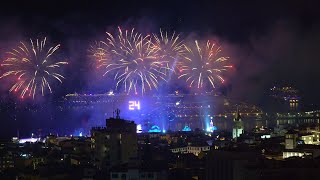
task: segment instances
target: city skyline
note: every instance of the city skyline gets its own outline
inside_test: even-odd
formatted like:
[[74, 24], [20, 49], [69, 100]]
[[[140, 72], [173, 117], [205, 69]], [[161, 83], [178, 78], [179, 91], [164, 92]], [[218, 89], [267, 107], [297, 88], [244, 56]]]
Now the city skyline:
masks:
[[13, 0], [1, 3], [0, 12], [0, 179], [100, 179], [115, 180], [124, 179], [147, 180], [185, 179], [204, 180], [240, 180], [281, 179], [286, 180], [319, 179], [320, 163], [320, 86], [317, 80], [320, 76], [318, 54], [320, 38], [320, 1], [283, 0], [239, 1], [150, 0], [132, 1], [72, 0], [42, 1], [34, 0], [24, 1]]

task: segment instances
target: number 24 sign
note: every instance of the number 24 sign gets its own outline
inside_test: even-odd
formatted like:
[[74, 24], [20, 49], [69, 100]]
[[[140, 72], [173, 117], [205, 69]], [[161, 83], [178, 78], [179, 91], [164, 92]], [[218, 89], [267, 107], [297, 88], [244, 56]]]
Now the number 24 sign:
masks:
[[140, 102], [138, 101], [129, 101], [129, 110], [140, 110]]

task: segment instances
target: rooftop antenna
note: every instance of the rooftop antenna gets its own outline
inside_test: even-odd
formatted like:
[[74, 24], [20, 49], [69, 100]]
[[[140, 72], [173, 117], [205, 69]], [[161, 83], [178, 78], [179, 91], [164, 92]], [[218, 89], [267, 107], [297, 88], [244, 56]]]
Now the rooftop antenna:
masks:
[[117, 108], [115, 112], [116, 112], [116, 119], [120, 119], [120, 115], [118, 114], [120, 114], [120, 110]]

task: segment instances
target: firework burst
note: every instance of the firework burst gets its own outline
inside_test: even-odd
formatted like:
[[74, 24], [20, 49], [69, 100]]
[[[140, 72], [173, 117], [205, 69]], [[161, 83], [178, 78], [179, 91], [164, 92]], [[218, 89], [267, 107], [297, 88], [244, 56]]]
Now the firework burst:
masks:
[[21, 99], [27, 95], [33, 97], [40, 91], [43, 97], [47, 89], [52, 94], [52, 89], [50, 83], [51, 79], [54, 79], [62, 83], [63, 76], [57, 72], [63, 64], [64, 65], [69, 63], [63, 61], [57, 62], [53, 56], [55, 52], [59, 49], [60, 45], [48, 48], [46, 46], [46, 38], [43, 40], [38, 40], [38, 39], [34, 41], [30, 39], [30, 44], [22, 42], [15, 48], [8, 52], [7, 53], [7, 57], [0, 66], [4, 68], [4, 73], [0, 77], [0, 79], [8, 77], [12, 77], [16, 81], [12, 86], [9, 91], [12, 92], [20, 92]]
[[165, 74], [161, 70], [161, 64], [164, 64], [159, 58], [157, 50], [153, 48], [153, 44], [149, 35], [145, 36], [139, 33], [134, 31], [134, 28], [130, 31], [122, 31], [120, 27], [117, 35], [113, 35], [107, 31], [107, 41], [101, 42], [107, 46], [106, 50], [109, 55], [110, 53], [110, 62], [105, 63], [101, 63], [99, 67], [105, 68], [104, 76], [111, 73], [116, 81], [116, 88], [119, 88], [120, 85], [123, 85], [126, 92], [129, 93], [132, 91], [137, 94], [139, 90], [142, 94], [148, 89], [158, 88], [159, 80], [165, 80]]
[[207, 40], [206, 44], [201, 44], [196, 40], [194, 44], [190, 47], [186, 47], [188, 53], [184, 58], [184, 60], [180, 62], [177, 66], [180, 72], [179, 79], [185, 79], [190, 87], [202, 88], [208, 84], [213, 88], [215, 88], [217, 83], [224, 83], [223, 73], [233, 66], [227, 64], [229, 57], [220, 56], [221, 49], [222, 48], [213, 43], [209, 43], [211, 42]]
[[157, 34], [153, 34], [154, 40], [152, 48], [158, 53], [159, 59], [163, 62], [162, 67], [163, 72], [167, 73], [169, 69], [170, 70], [175, 71], [176, 69], [176, 63], [186, 54], [186, 50], [185, 46], [179, 36], [179, 34], [173, 33], [172, 35], [168, 35], [168, 32], [163, 32], [160, 28], [160, 35], [158, 36]]
[[97, 64], [98, 69], [99, 67], [108, 65], [107, 63], [111, 62], [110, 61], [110, 55], [108, 51], [107, 52], [107, 48], [108, 46], [103, 42], [97, 42], [97, 41], [90, 45], [90, 46], [88, 50], [89, 52], [89, 56], [93, 58], [96, 62], [98, 65]]

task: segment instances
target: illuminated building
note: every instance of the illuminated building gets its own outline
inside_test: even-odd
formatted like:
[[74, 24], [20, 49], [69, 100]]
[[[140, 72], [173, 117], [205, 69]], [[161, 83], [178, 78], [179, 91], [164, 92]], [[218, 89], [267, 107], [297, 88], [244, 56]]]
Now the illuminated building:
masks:
[[285, 149], [295, 149], [297, 146], [297, 142], [298, 134], [294, 131], [290, 131], [286, 133], [285, 136]]
[[[298, 133], [292, 130], [289, 130], [285, 135], [285, 149], [283, 152], [283, 158], [296, 157], [304, 157], [308, 156], [314, 158], [319, 157], [320, 155], [320, 150], [318, 144], [317, 146], [319, 137], [317, 137], [318, 133], [314, 132], [312, 133], [314, 134], [301, 135], [298, 140], [298, 134]], [[300, 141], [299, 143], [299, 139], [300, 139], [302, 139]]]
[[289, 103], [290, 109], [291, 111], [295, 111], [298, 110], [299, 100], [295, 98], [291, 99], [289, 99]]
[[128, 121], [120, 118], [119, 114], [120, 110], [116, 109], [116, 118], [110, 118], [106, 120], [106, 128], [92, 128], [91, 132], [92, 144], [92, 148], [94, 153], [95, 165], [101, 168], [110, 167], [121, 164], [128, 163], [136, 158], [137, 158], [137, 137], [136, 128], [137, 130], [136, 124], [132, 121]]
[[313, 144], [318, 145], [320, 145], [320, 131], [318, 130], [316, 131], [311, 131], [313, 138]]
[[315, 138], [312, 136], [315, 136], [311, 134], [309, 135], [303, 135], [301, 136], [301, 140], [303, 140], [304, 144], [313, 144], [314, 143], [313, 139]]
[[233, 139], [237, 140], [238, 136], [239, 138], [242, 133], [243, 135], [243, 123], [240, 115], [239, 110], [238, 110], [237, 114], [234, 120], [233, 132], [233, 136], [232, 134]]
[[201, 153], [199, 152], [206, 152], [210, 151], [210, 146], [208, 145], [189, 145], [187, 146], [174, 148], [170, 149], [172, 153], [179, 153], [186, 154], [191, 153], [195, 155], [196, 156], [197, 156]]
[[320, 155], [320, 151], [319, 146], [315, 145], [305, 144], [307, 145], [298, 145], [296, 148], [292, 149], [285, 149], [283, 152], [283, 159], [293, 157], [302, 157], [307, 158], [305, 157], [318, 158]]
[[297, 112], [281, 113], [277, 113], [276, 116], [276, 122], [277, 126], [284, 127], [293, 126], [297, 127], [298, 126], [304, 125], [319, 124], [320, 122], [320, 112], [318, 109], [317, 111], [313, 111]]
[[308, 156], [312, 156], [313, 153], [310, 151], [305, 151], [293, 150], [291, 151], [284, 151], [283, 154], [283, 159], [291, 157], [301, 157]]

